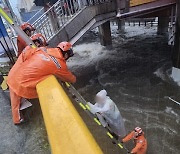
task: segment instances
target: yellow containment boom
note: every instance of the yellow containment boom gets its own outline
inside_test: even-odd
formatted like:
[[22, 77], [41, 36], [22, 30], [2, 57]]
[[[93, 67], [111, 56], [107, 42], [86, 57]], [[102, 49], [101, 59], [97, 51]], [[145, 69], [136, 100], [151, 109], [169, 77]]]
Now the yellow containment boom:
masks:
[[51, 146], [51, 150], [53, 154], [101, 154], [103, 153], [93, 137], [85, 124], [73, 105], [71, 101], [67, 95], [64, 91], [62, 87], [54, 76], [51, 76], [41, 82], [37, 85], [37, 91], [39, 98], [42, 111], [46, 127], [50, 144]]

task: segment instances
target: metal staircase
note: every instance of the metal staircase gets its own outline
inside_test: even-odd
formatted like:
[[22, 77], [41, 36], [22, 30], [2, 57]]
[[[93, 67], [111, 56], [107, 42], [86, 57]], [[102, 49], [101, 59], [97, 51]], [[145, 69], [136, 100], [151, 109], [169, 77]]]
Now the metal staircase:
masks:
[[[72, 40], [71, 43], [73, 44], [88, 30], [92, 27], [95, 27], [110, 19], [111, 18], [116, 17], [116, 12], [115, 1], [107, 0], [71, 0], [73, 1], [67, 0], [59, 0], [51, 7], [41, 16], [33, 23], [34, 27], [36, 27], [36, 32], [41, 33], [45, 36], [50, 43], [48, 44], [53, 45], [55, 45], [56, 40], [60, 41], [67, 40], [69, 41]], [[112, 7], [107, 7], [110, 6]]]

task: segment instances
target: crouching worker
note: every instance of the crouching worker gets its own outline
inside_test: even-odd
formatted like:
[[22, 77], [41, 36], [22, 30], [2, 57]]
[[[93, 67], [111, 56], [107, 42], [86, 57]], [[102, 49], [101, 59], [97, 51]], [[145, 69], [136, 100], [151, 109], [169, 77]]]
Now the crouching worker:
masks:
[[[10, 71], [8, 77], [7, 82], [9, 86], [10, 91], [11, 103], [13, 120], [14, 124], [19, 124], [23, 122], [24, 121], [23, 116], [22, 117], [20, 111], [21, 99], [24, 98], [31, 99], [39, 97], [38, 96], [36, 90], [36, 85], [40, 82], [45, 79], [50, 75], [54, 75], [59, 78], [60, 78], [60, 80], [69, 82], [74, 83], [76, 82], [76, 78], [68, 69], [66, 64], [66, 60], [71, 57], [73, 56], [73, 52], [71, 48], [73, 46], [68, 42], [62, 42], [55, 48], [40, 47], [35, 49], [28, 47], [26, 47], [22, 54], [19, 57], [17, 61]], [[37, 39], [34, 39], [35, 44], [39, 43], [42, 47], [45, 45], [43, 41], [42, 42], [41, 37], [37, 37]]]
[[104, 127], [109, 127], [111, 131], [115, 134], [120, 138], [124, 137], [126, 135], [126, 131], [124, 126], [124, 122], [121, 115], [119, 110], [118, 109], [116, 105], [107, 95], [107, 94], [106, 90], [102, 90], [96, 94], [95, 101], [96, 103], [94, 105], [88, 102], [88, 104], [90, 108], [91, 113], [96, 114], [101, 123]]
[[147, 142], [144, 136], [144, 133], [140, 127], [136, 127], [132, 132], [125, 137], [122, 141], [124, 143], [132, 139], [134, 139], [135, 146], [132, 150], [131, 153], [134, 154], [146, 154], [147, 148]]

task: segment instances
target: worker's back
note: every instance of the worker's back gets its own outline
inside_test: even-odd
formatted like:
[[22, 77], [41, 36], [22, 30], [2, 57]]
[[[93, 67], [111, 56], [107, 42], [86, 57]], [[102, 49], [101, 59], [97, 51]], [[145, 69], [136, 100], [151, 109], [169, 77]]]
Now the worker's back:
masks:
[[[67, 68], [66, 63], [62, 55], [57, 48], [48, 49], [44, 48], [40, 48], [42, 49], [34, 49], [33, 52], [31, 50], [27, 50], [24, 56], [23, 52], [19, 57], [16, 63], [10, 71], [8, 77], [8, 81], [7, 81], [10, 88], [18, 95], [25, 98], [36, 98], [37, 96], [36, 89], [35, 89], [37, 84], [48, 76], [54, 74], [59, 70], [63, 73], [68, 71]], [[49, 53], [48, 55], [48, 51], [50, 51]]]

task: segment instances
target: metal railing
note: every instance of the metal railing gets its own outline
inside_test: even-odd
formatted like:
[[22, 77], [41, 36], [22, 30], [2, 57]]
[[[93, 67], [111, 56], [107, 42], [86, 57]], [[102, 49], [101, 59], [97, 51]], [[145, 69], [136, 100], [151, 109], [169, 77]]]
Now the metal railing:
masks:
[[[85, 7], [111, 1], [112, 0], [59, 0], [51, 7], [41, 16], [37, 19], [36, 20], [33, 18], [37, 18], [37, 15], [42, 12], [44, 8], [43, 8], [36, 13], [32, 18], [27, 21], [27, 22], [34, 21], [33, 25], [36, 29], [36, 33], [41, 33], [46, 37], [47, 41], [48, 41], [66, 24], [78, 13]], [[16, 54], [17, 56], [17, 35], [16, 33], [12, 33], [10, 37], [11, 42], [13, 47]]]
[[48, 41], [64, 26], [77, 14], [85, 7], [92, 5], [95, 5], [107, 2], [109, 2], [112, 0], [59, 0], [51, 7], [41, 16], [33, 23], [33, 25], [36, 29], [36, 32], [44, 35]]

